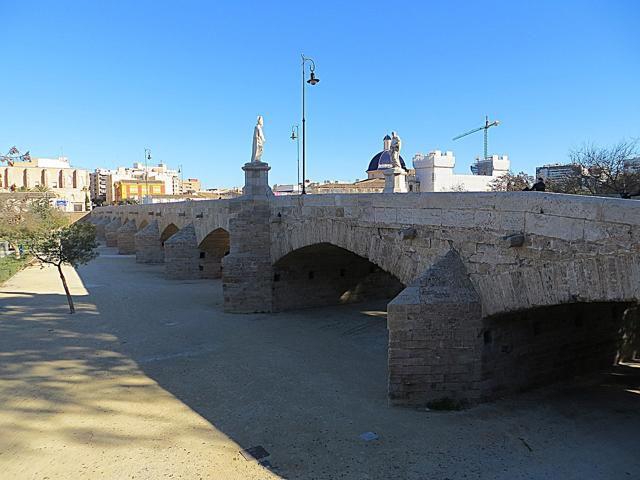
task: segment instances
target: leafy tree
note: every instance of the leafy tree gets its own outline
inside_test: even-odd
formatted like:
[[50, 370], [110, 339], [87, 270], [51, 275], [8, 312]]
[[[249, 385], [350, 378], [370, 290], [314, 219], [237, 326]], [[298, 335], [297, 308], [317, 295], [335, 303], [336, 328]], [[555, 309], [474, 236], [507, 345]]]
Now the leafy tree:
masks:
[[45, 194], [17, 193], [0, 196], [0, 216], [3, 220], [0, 224], [0, 237], [15, 246], [21, 244], [26, 237], [35, 235], [60, 228], [66, 225], [68, 221], [64, 214], [50, 205], [50, 195]]
[[611, 147], [600, 147], [593, 145], [585, 145], [578, 149], [571, 151], [569, 155], [572, 162], [580, 168], [581, 181], [585, 189], [592, 195], [612, 194], [627, 198], [640, 194], [640, 169], [635, 168], [629, 163], [632, 159], [640, 157], [640, 151], [638, 147], [638, 140], [627, 141], [623, 140]]
[[106, 204], [106, 197], [105, 195], [101, 195], [91, 199], [92, 204], [96, 207], [98, 207], [102, 206]]
[[79, 222], [69, 226], [68, 221], [62, 212], [51, 206], [49, 202], [50, 196], [45, 194], [20, 194], [14, 193], [6, 196], [0, 196], [0, 216], [3, 220], [0, 224], [0, 238], [6, 239], [15, 246], [20, 245], [26, 246], [26, 251], [43, 264], [51, 264], [57, 267], [66, 294], [70, 309], [70, 313], [75, 313], [75, 308], [61, 266], [65, 264], [75, 267], [88, 262], [97, 256], [96, 250], [97, 246], [95, 235], [95, 228], [92, 224]]
[[97, 256], [97, 247], [95, 226], [87, 222], [77, 222], [72, 225], [55, 230], [28, 235], [25, 240], [28, 251], [42, 264], [53, 264], [57, 269], [66, 294], [71, 314], [75, 313], [75, 307], [62, 268], [65, 264], [74, 267], [87, 263]]
[[515, 175], [511, 170], [490, 182], [490, 191], [521, 191], [529, 187], [531, 182], [533, 181], [533, 178], [522, 171]]

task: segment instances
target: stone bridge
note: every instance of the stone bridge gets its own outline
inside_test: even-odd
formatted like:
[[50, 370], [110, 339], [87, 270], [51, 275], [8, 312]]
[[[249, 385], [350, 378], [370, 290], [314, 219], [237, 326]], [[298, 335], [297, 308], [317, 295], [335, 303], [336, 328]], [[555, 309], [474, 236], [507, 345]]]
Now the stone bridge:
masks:
[[531, 192], [461, 193], [433, 193], [273, 196], [267, 185], [268, 165], [245, 165], [245, 194], [237, 199], [96, 208], [91, 216], [99, 235], [123, 254], [135, 254], [138, 263], [164, 263], [168, 278], [222, 278], [225, 311], [239, 313], [270, 312], [384, 298], [389, 299], [387, 317], [389, 336], [389, 397], [392, 404], [422, 405], [441, 400], [473, 403], [609, 365], [619, 358], [622, 344], [636, 320], [640, 295], [640, 205], [636, 201]]

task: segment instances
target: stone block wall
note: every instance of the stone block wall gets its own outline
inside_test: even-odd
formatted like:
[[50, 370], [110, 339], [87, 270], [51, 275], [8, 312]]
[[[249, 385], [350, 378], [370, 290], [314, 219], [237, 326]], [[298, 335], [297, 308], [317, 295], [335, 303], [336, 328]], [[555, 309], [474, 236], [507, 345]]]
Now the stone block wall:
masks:
[[223, 285], [224, 307], [226, 312], [243, 313], [268, 312], [272, 311], [273, 297], [273, 271], [271, 259], [270, 216], [271, 211], [269, 201], [265, 199], [254, 199], [247, 197], [241, 197], [231, 201], [230, 208], [238, 214], [230, 220], [230, 254], [223, 258]]
[[596, 303], [584, 304], [578, 303], [547, 307], [487, 318], [483, 321], [482, 376], [482, 398], [486, 400], [590, 372], [611, 366], [616, 362], [621, 342], [620, 332], [624, 323], [624, 315], [629, 305], [617, 303]]
[[121, 220], [118, 217], [110, 222], [105, 226], [105, 231], [106, 245], [109, 247], [117, 247], [118, 237], [118, 231], [122, 224]]
[[[265, 165], [254, 171], [252, 165], [246, 166], [248, 188], [244, 197], [226, 202], [194, 202], [168, 205], [109, 207], [93, 213], [136, 220], [136, 214], [160, 218], [160, 232], [174, 224], [179, 229], [193, 221], [197, 239], [176, 254], [175, 270], [189, 271], [193, 279], [216, 272], [218, 255], [201, 254], [197, 246], [208, 233], [221, 226], [230, 232], [230, 254], [223, 259], [223, 289], [226, 312], [272, 311], [280, 306], [296, 308], [337, 295], [331, 288], [349, 290], [349, 298], [360, 298], [365, 291], [388, 288], [380, 277], [353, 290], [330, 277], [340, 271], [338, 263], [313, 266], [314, 278], [309, 278], [309, 264], [286, 264], [283, 259], [299, 250], [323, 243], [341, 247], [371, 262], [407, 286], [389, 305], [389, 390], [392, 403], [417, 405], [444, 399], [474, 402], [535, 383], [584, 365], [581, 352], [594, 350], [593, 358], [609, 358], [611, 346], [606, 308], [595, 305], [637, 303], [640, 298], [640, 212], [635, 201], [527, 192], [270, 196]], [[602, 323], [588, 328], [607, 340], [598, 345], [595, 337], [581, 334], [554, 313], [557, 322], [539, 324], [525, 312], [564, 304], [592, 304]], [[556, 358], [557, 368], [526, 360], [530, 357]], [[322, 288], [312, 288], [315, 275], [327, 275]], [[584, 312], [583, 324], [592, 325], [588, 312]], [[567, 336], [575, 341], [566, 345], [557, 343]]]
[[200, 254], [201, 277], [215, 279], [222, 277], [222, 260], [224, 256], [230, 253], [230, 242], [229, 233], [222, 228], [218, 228], [206, 236], [199, 244]]
[[110, 222], [109, 219], [105, 218], [99, 218], [94, 222], [96, 229], [96, 239], [106, 241], [105, 232], [105, 226]]
[[327, 305], [353, 303], [373, 299], [390, 299], [396, 296], [404, 287], [398, 280], [367, 260], [341, 248], [326, 244], [320, 244], [298, 250], [284, 257], [273, 266], [273, 310], [278, 311]]
[[621, 331], [621, 342], [618, 354], [618, 361], [636, 361], [640, 360], [640, 305], [630, 306], [624, 313], [623, 318], [623, 325]]
[[193, 224], [189, 224], [164, 242], [165, 271], [167, 278], [174, 279], [197, 279], [201, 277], [199, 251], [197, 245], [195, 230]]
[[479, 298], [457, 253], [452, 250], [388, 304], [389, 352], [388, 356], [389, 374], [388, 390], [390, 402], [395, 405], [423, 405], [441, 401], [461, 403], [472, 403], [481, 399], [481, 344], [482, 314]]
[[135, 234], [134, 239], [135, 243], [136, 263], [164, 263], [164, 249], [161, 242], [159, 229], [157, 220], [154, 220], [144, 228]]
[[137, 233], [137, 229], [135, 220], [128, 220], [117, 232], [117, 239], [118, 253], [122, 255], [130, 255], [135, 254], [135, 234]]

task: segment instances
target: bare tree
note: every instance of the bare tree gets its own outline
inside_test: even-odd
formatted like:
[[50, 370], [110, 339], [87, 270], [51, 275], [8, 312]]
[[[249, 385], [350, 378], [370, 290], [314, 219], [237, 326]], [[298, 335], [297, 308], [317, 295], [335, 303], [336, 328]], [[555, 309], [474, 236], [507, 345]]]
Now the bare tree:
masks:
[[599, 147], [591, 144], [585, 145], [578, 149], [571, 151], [569, 155], [572, 162], [580, 168], [582, 184], [592, 195], [612, 194], [627, 198], [640, 194], [640, 168], [633, 168], [631, 161], [636, 158], [640, 157], [640, 151], [638, 147], [638, 140], [623, 140], [611, 147]]
[[574, 194], [579, 195], [589, 195], [592, 193], [584, 186], [584, 182], [582, 174], [582, 169], [580, 166], [576, 165], [571, 174], [568, 174], [560, 178], [552, 179], [548, 178], [545, 180], [546, 190], [547, 191], [555, 193]]

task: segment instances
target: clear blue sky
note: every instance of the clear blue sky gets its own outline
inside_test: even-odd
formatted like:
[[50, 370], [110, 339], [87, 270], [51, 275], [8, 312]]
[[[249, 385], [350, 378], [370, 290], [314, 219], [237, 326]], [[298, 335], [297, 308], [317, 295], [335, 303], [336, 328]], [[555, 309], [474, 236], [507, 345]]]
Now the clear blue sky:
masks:
[[565, 160], [569, 149], [588, 141], [604, 145], [640, 134], [640, 1], [410, 1], [271, 2], [219, 1], [56, 1], [0, 0], [2, 74], [1, 79], [0, 149], [6, 151], [14, 144], [36, 156], [57, 156], [62, 149], [75, 165], [88, 168], [124, 166], [142, 160], [144, 147], [151, 147], [155, 161], [184, 166], [184, 176], [201, 178], [207, 187], [242, 185], [241, 165], [250, 160], [252, 132], [256, 115], [264, 115], [267, 142], [263, 159], [272, 165], [270, 183], [295, 182], [296, 149], [289, 138], [291, 125], [300, 122], [300, 52], [315, 58], [320, 84], [308, 89], [308, 176], [311, 180], [364, 178], [369, 159], [381, 149], [383, 135], [395, 129], [403, 139], [403, 156], [409, 163], [414, 154], [434, 149], [455, 150], [458, 172], [467, 173], [475, 155], [482, 153], [482, 133], [453, 142], [451, 137], [482, 124], [485, 114], [502, 122], [490, 131], [490, 153], [510, 154], [513, 170], [533, 172], [536, 165]]

